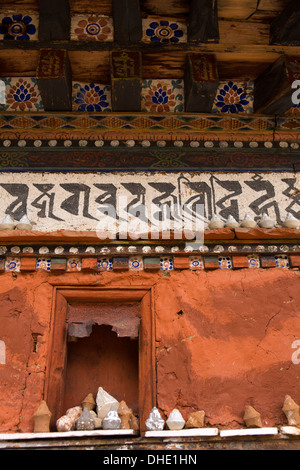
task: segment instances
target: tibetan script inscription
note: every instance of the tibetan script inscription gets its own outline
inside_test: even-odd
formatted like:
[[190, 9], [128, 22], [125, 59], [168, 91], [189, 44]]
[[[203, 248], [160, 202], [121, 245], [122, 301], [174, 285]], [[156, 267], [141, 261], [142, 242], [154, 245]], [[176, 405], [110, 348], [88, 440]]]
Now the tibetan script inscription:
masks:
[[119, 52], [114, 50], [111, 54], [111, 59], [112, 79], [141, 79], [141, 52], [131, 52], [125, 51]]
[[218, 74], [216, 57], [211, 54], [191, 54], [190, 57], [193, 76], [193, 80], [197, 82], [201, 82], [218, 81]]
[[66, 55], [66, 51], [62, 50], [52, 50], [44, 49], [40, 51], [38, 70], [37, 73], [38, 78], [56, 78], [64, 76], [65, 71]]

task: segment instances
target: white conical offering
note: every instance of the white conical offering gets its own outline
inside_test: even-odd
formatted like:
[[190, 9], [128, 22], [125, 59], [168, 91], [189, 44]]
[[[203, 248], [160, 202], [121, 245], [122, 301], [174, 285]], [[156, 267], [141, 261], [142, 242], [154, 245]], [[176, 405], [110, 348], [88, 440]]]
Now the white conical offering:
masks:
[[229, 215], [229, 216], [225, 223], [225, 227], [234, 228], [235, 228], [239, 227], [239, 223], [236, 221], [232, 215]]
[[107, 414], [103, 420], [103, 429], [105, 430], [109, 430], [120, 429], [121, 425], [121, 421], [120, 417], [119, 417], [116, 409], [112, 406]]
[[294, 228], [294, 229], [298, 228], [300, 224], [299, 220], [298, 220], [290, 213], [288, 213], [284, 222], [283, 221], [283, 226], [286, 228]]
[[253, 228], [257, 226], [257, 225], [253, 218], [252, 218], [247, 214], [246, 214], [243, 220], [240, 225], [244, 228]]
[[213, 229], [211, 230], [222, 228], [224, 227], [224, 223], [215, 213], [210, 220], [209, 224], [208, 225], [209, 229]]
[[31, 230], [32, 228], [32, 226], [27, 216], [25, 214], [16, 225], [16, 229], [21, 230]]
[[146, 425], [146, 429], [150, 431], [159, 430], [163, 430], [164, 426], [165, 423], [160, 414], [158, 409], [155, 407], [153, 407], [150, 413], [148, 418], [145, 423]]
[[107, 414], [113, 405], [117, 410], [119, 406], [119, 402], [112, 396], [101, 387], [99, 387], [98, 390], [96, 398], [97, 412], [98, 417], [102, 419], [104, 419]]
[[10, 230], [14, 229], [16, 224], [15, 223], [11, 217], [12, 216], [7, 215], [0, 224], [0, 230]]
[[167, 425], [170, 430], [182, 430], [185, 425], [185, 421], [182, 415], [178, 409], [173, 409], [168, 418], [166, 422]]
[[259, 222], [259, 226], [262, 228], [273, 228], [275, 224], [275, 222], [265, 213], [263, 213], [261, 218]]

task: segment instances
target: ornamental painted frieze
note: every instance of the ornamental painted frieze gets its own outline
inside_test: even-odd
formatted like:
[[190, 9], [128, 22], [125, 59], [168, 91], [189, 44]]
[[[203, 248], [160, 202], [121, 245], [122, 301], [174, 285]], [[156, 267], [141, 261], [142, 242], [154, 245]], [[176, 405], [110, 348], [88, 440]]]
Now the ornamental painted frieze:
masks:
[[131, 172], [101, 173], [11, 173], [0, 174], [1, 221], [9, 217], [15, 222], [27, 217], [32, 224], [34, 230], [47, 232], [59, 230], [94, 230], [101, 233], [144, 233], [169, 230], [206, 229], [212, 218], [216, 217], [224, 223], [229, 220], [233, 220], [238, 224], [247, 217], [255, 222], [267, 215], [275, 227], [281, 227], [288, 214], [295, 219], [300, 221], [299, 173], [186, 173], [136, 172], [133, 177]]
[[[184, 113], [185, 109], [184, 79], [159, 79], [155, 78], [143, 79], [140, 68], [136, 68], [137, 60], [129, 57], [136, 52], [124, 53], [115, 52], [112, 73], [112, 81], [116, 78], [130, 77], [140, 80], [141, 86], [140, 100], [142, 112], [153, 113]], [[42, 98], [36, 77], [2, 77], [0, 81], [0, 111], [44, 111]], [[257, 117], [253, 114], [254, 92], [254, 84], [250, 81], [242, 81], [227, 80], [221, 81], [217, 90], [211, 110], [212, 115], [250, 116]], [[89, 81], [72, 81], [72, 88], [73, 101], [72, 106], [72, 111], [77, 111], [95, 113], [108, 113], [112, 111], [111, 102], [111, 83], [97, 83]], [[38, 72], [38, 78], [46, 78], [64, 76], [64, 52], [60, 51], [60, 58], [57, 51], [42, 51]], [[300, 105], [291, 103], [291, 107], [285, 114], [290, 117], [299, 115]]]

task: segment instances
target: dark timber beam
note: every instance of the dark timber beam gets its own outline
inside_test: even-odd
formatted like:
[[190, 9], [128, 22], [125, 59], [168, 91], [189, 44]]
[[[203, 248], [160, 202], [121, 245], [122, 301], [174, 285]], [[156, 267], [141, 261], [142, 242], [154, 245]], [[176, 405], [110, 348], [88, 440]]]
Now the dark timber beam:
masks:
[[300, 20], [300, 4], [299, 0], [292, 0], [287, 6], [279, 16], [271, 23], [270, 28], [270, 44], [280, 44], [285, 45], [300, 46], [300, 30], [299, 26]]
[[141, 92], [142, 70], [142, 57], [141, 52], [135, 51], [112, 51], [110, 54], [111, 78], [112, 88], [112, 107], [113, 111], [136, 112], [141, 110]]
[[193, 42], [204, 43], [208, 43], [210, 42], [215, 43], [219, 41], [218, 11], [217, 0], [191, 0], [190, 10], [187, 27], [188, 29], [188, 41]]
[[72, 78], [71, 69], [68, 56], [67, 51], [63, 50], [41, 49], [39, 56], [37, 71], [37, 80], [43, 103], [45, 111], [72, 111]]
[[215, 55], [211, 54], [187, 54], [184, 80], [185, 100], [185, 112], [191, 112], [210, 113], [219, 84], [217, 63]]
[[39, 40], [43, 41], [62, 40], [70, 40], [70, 26], [71, 20], [69, 2], [68, 0], [39, 0]]
[[114, 36], [115, 42], [122, 44], [131, 43], [137, 43], [141, 41], [142, 35], [142, 23], [140, 7], [140, 0], [113, 0], [113, 12], [114, 32]]
[[282, 114], [284, 113], [293, 106], [292, 97], [295, 90], [292, 87], [293, 82], [300, 79], [300, 57], [288, 56], [282, 56], [267, 68], [254, 82], [254, 111], [258, 113], [267, 114]]

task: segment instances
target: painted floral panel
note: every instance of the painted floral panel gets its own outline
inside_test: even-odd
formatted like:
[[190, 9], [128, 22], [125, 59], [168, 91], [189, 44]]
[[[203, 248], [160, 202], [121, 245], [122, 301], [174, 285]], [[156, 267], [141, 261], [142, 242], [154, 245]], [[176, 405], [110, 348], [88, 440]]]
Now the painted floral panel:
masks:
[[258, 255], [249, 255], [248, 258], [248, 267], [251, 268], [260, 268], [260, 259]]
[[112, 42], [114, 39], [114, 35], [113, 22], [112, 18], [102, 15], [89, 14], [85, 15], [73, 15], [71, 22], [71, 40], [84, 41], [97, 41]]
[[[37, 81], [34, 77], [13, 77], [9, 78], [2, 78], [2, 84], [4, 81], [5, 89], [5, 97], [1, 96], [0, 109], [3, 111], [28, 111], [32, 112], [44, 110], [42, 99], [38, 88]], [[0, 87], [3, 93], [3, 86]]]
[[140, 271], [144, 269], [144, 265], [142, 256], [133, 256], [129, 258], [129, 269], [132, 271]]
[[81, 271], [81, 259], [76, 257], [72, 257], [74, 258], [69, 258], [67, 261], [67, 271], [71, 272], [72, 271]]
[[97, 266], [99, 271], [111, 271], [113, 268], [113, 262], [111, 258], [101, 258], [97, 260]]
[[249, 113], [253, 113], [253, 108], [254, 94], [253, 96], [254, 87], [253, 82], [237, 82], [230, 80], [228, 81], [221, 81], [218, 89], [216, 95], [212, 109], [212, 112], [228, 114]]
[[45, 271], [49, 272], [51, 269], [51, 258], [38, 258], [36, 264], [36, 269], [39, 270]]
[[16, 257], [7, 257], [5, 263], [5, 271], [8, 272], [20, 272], [20, 258]]
[[73, 111], [94, 112], [111, 111], [111, 86], [94, 83], [73, 82], [73, 94], [72, 107]]
[[189, 258], [190, 264], [190, 269], [193, 270], [200, 270], [204, 269], [204, 264], [203, 257], [199, 256], [194, 256]]
[[143, 42], [147, 43], [158, 44], [175, 44], [185, 42], [187, 42], [187, 27], [185, 23], [177, 21], [176, 19], [164, 18], [148, 18], [142, 20], [143, 36]]
[[174, 80], [171, 79], [167, 80], [154, 79], [152, 80], [142, 80], [142, 112], [180, 112], [184, 111], [184, 83], [182, 79]]
[[218, 259], [219, 269], [231, 269], [232, 267], [232, 262], [231, 257], [219, 257]]
[[289, 266], [289, 260], [287, 255], [276, 255], [275, 258], [276, 262], [276, 266], [279, 268], [288, 268]]
[[0, 39], [3, 40], [38, 40], [38, 30], [39, 18], [37, 13], [33, 12], [28, 13], [24, 15], [21, 13], [8, 14], [7, 12], [1, 10], [0, 15]]
[[166, 271], [170, 271], [174, 269], [174, 265], [173, 258], [165, 257], [160, 259], [160, 270]]

